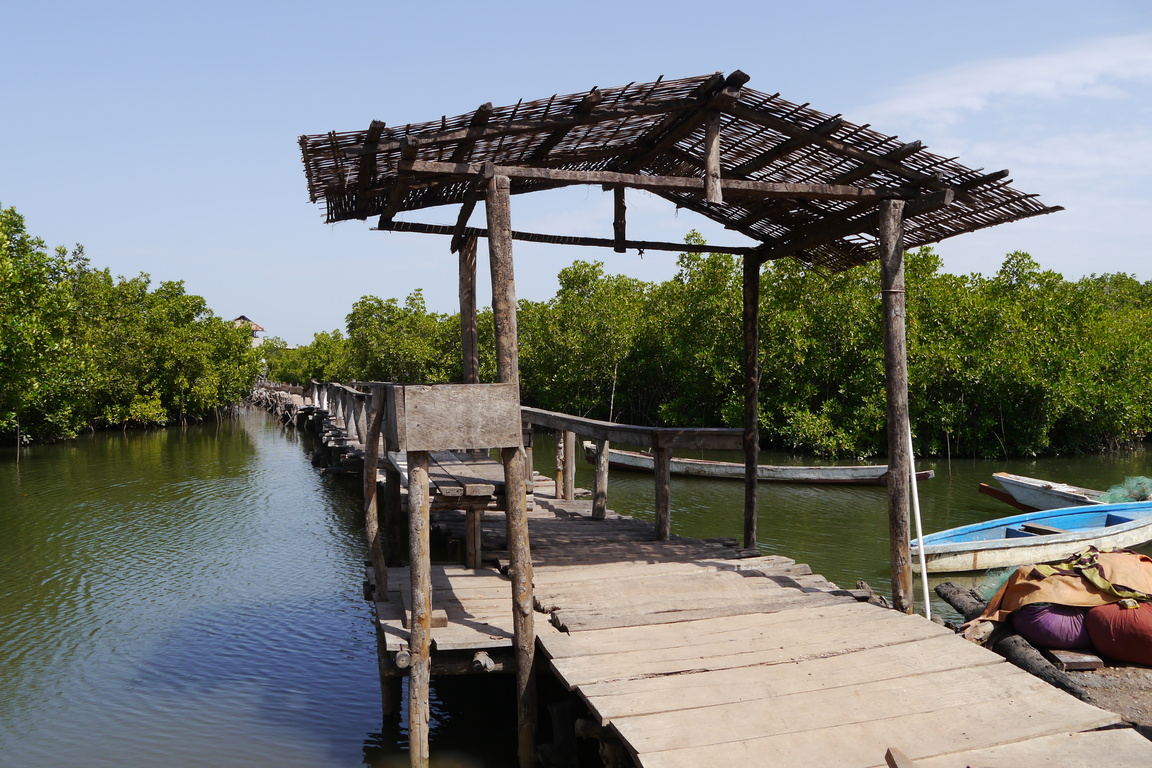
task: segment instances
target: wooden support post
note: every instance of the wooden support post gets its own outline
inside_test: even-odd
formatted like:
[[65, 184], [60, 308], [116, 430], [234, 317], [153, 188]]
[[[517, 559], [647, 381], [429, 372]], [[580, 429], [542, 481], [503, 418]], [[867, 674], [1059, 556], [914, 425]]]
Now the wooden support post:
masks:
[[385, 461], [385, 491], [381, 527], [383, 531], [381, 544], [385, 563], [397, 563], [400, 559], [400, 545], [402, 529], [403, 514], [402, 481], [400, 473], [393, 467], [390, 461]]
[[624, 244], [626, 237], [626, 211], [627, 207], [625, 194], [626, 188], [622, 186], [614, 188], [614, 213], [613, 228], [615, 245], [613, 250], [618, 253], [625, 253], [627, 249]]
[[[519, 768], [531, 768], [535, 762], [536, 693], [534, 671], [535, 634], [534, 630], [532, 573], [526, 501], [525, 456], [522, 446], [502, 448], [501, 455], [504, 468], [508, 543], [513, 599], [514, 639], [516, 653], [518, 745]], [[510, 183], [508, 177], [494, 176], [488, 182], [486, 200], [498, 380], [503, 383], [519, 384], [516, 302], [512, 250], [510, 206]]]
[[670, 537], [670, 464], [672, 456], [672, 449], [658, 444], [653, 446], [655, 486], [655, 540], [660, 541], [667, 541]]
[[480, 382], [479, 372], [476, 285], [477, 238], [473, 235], [468, 235], [464, 239], [459, 255], [459, 294], [464, 383], [471, 384]]
[[411, 605], [409, 651], [411, 662], [409, 677], [409, 723], [410, 765], [414, 768], [427, 768], [429, 759], [429, 689], [431, 665], [430, 652], [432, 610], [432, 593], [430, 547], [428, 453], [424, 451], [408, 451], [407, 458], [409, 477], [409, 520]]
[[705, 126], [704, 160], [705, 170], [705, 198], [708, 203], [718, 204], [723, 203], [723, 195], [721, 183], [720, 139], [721, 119], [722, 113], [718, 110], [710, 113]]
[[466, 510], [465, 529], [465, 566], [472, 569], [480, 569], [482, 562], [482, 520], [484, 512], [483, 508], [470, 507]]
[[369, 419], [365, 447], [363, 471], [364, 512], [369, 551], [376, 582], [376, 599], [380, 600], [387, 592], [387, 573], [380, 533], [380, 520], [378, 498], [378, 470], [385, 399], [384, 386], [373, 384], [371, 388]]
[[563, 484], [563, 499], [571, 501], [575, 499], [575, 487], [576, 465], [577, 445], [579, 441], [576, 433], [567, 430], [564, 434], [564, 452], [563, 461], [564, 465]]
[[744, 548], [749, 549], [756, 548], [758, 506], [757, 502], [759, 437], [758, 424], [759, 419], [758, 406], [759, 375], [758, 362], [759, 334], [759, 309], [760, 267], [755, 257], [745, 256], [743, 260], [743, 361], [744, 395], [743, 447], [745, 462], [744, 527]]
[[884, 348], [887, 402], [888, 464], [887, 481], [893, 608], [910, 614], [913, 609], [913, 585], [910, 559], [909, 506], [909, 477], [910, 461], [908, 439], [909, 423], [902, 229], [904, 201], [886, 200], [881, 203], [879, 213], [879, 231], [884, 333]]
[[596, 462], [594, 492], [592, 511], [592, 519], [601, 520], [606, 518], [609, 460], [609, 441], [601, 439], [596, 441]]
[[555, 498], [559, 499], [563, 498], [564, 473], [564, 437], [566, 433], [558, 428], [555, 432], [555, 470], [554, 474], [555, 480]]

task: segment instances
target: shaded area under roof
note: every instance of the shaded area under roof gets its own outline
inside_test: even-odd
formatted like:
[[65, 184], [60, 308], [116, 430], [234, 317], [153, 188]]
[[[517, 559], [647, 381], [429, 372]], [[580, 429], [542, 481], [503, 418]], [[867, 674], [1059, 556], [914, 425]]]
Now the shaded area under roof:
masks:
[[[723, 202], [709, 202], [699, 182], [693, 187], [644, 188], [760, 243], [752, 251], [761, 261], [788, 256], [830, 270], [846, 269], [877, 258], [875, 211], [882, 198], [906, 199], [904, 245], [911, 248], [991, 226], [1060, 210], [1009, 186], [1008, 171], [986, 173], [926, 151], [919, 142], [908, 143], [841, 118], [744, 87], [747, 76], [738, 71], [726, 77], [720, 74], [615, 87], [494, 108], [488, 103], [469, 114], [391, 129], [376, 120], [365, 130], [299, 137], [311, 201], [325, 203], [327, 222], [380, 217], [380, 228], [391, 229], [397, 213], [451, 204], [464, 205], [458, 233], [482, 191], [478, 180], [494, 173], [510, 175], [512, 195], [579, 183], [637, 187], [636, 176], [670, 181], [706, 179], [708, 169], [719, 167]], [[772, 185], [798, 185], [793, 194], [764, 192]], [[708, 156], [719, 144], [718, 166], [709, 164]], [[821, 184], [837, 194], [810, 194]]]

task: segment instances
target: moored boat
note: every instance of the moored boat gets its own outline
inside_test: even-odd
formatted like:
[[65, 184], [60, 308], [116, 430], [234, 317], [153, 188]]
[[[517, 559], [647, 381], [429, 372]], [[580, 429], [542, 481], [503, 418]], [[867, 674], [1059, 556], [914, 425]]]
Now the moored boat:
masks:
[[[815, 484], [885, 485], [888, 466], [882, 465], [788, 466], [784, 465], [758, 465], [758, 481]], [[742, 463], [672, 457], [670, 464], [670, 473], [674, 475], [730, 479], [744, 479], [745, 468]], [[614, 449], [609, 448], [609, 467], [613, 469], [649, 472], [654, 472], [654, 459], [652, 454]], [[595, 445], [591, 442], [584, 442], [586, 459], [591, 463], [595, 463]], [[917, 480], [925, 480], [934, 477], [934, 470], [925, 470], [916, 473]]]
[[997, 471], [993, 476], [1008, 493], [1021, 505], [1038, 510], [1044, 510], [1098, 504], [1103, 504], [1104, 492], [1063, 483], [1055, 482]]
[[[1102, 548], [1131, 547], [1152, 541], [1152, 502], [1127, 502], [1115, 504], [1099, 504], [1037, 511], [963, 526], [923, 536], [926, 567], [929, 572], [961, 572], [1057, 561], [1067, 557], [1090, 545]], [[919, 539], [912, 541], [911, 560], [914, 569], [919, 570]]]

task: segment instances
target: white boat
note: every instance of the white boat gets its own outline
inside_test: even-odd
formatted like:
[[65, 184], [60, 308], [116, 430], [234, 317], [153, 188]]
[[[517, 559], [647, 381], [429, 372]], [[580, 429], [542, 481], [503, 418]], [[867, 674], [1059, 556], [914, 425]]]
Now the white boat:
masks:
[[1020, 505], [1036, 510], [1046, 510], [1104, 503], [1102, 499], [1105, 492], [1071, 485], [997, 471], [993, 476], [1016, 501]]
[[[964, 526], [924, 536], [925, 565], [929, 572], [957, 572], [983, 570], [1058, 561], [1067, 558], [1090, 544], [1102, 549], [1134, 547], [1152, 540], [1152, 502], [1126, 502], [1115, 504], [1100, 504], [1037, 511]], [[910, 559], [914, 570], [919, 570], [919, 539], [912, 542]]]
[[[885, 485], [888, 468], [886, 465], [789, 466], [783, 465], [759, 465], [757, 474], [760, 481], [773, 482], [828, 484]], [[670, 463], [670, 473], [675, 475], [729, 479], [743, 479], [745, 474], [744, 463], [714, 461], [673, 457]], [[609, 467], [613, 469], [649, 472], [654, 472], [653, 454], [619, 450], [609, 448]], [[595, 464], [595, 443], [585, 441], [584, 447], [587, 460]], [[925, 470], [916, 473], [917, 480], [925, 480], [934, 477], [934, 470]]]

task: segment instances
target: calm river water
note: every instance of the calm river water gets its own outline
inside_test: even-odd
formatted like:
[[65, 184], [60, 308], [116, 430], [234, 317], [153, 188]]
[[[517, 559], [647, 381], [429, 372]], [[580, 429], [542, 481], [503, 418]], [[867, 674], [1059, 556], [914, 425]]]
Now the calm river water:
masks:
[[[406, 765], [403, 728], [381, 718], [370, 609], [360, 597], [364, 551], [357, 482], [322, 476], [307, 461], [308, 442], [255, 410], [231, 422], [162, 431], [102, 434], [26, 450], [17, 466], [14, 451], [0, 452], [0, 767], [81, 766], [88, 768], [187, 767], [308, 768]], [[793, 557], [844, 586], [863, 578], [882, 592], [888, 588], [884, 489], [761, 485], [761, 549]], [[938, 476], [920, 485], [925, 528], [930, 531], [1005, 514], [1011, 510], [975, 491], [978, 483], [1000, 469], [1105, 488], [1133, 474], [1152, 475], [1152, 455], [1143, 453], [1007, 462], [925, 462]], [[508, 765], [515, 743], [512, 689], [505, 679], [437, 681], [433, 694], [433, 755], [440, 766]], [[672, 523], [677, 534], [740, 537], [742, 490], [738, 482], [672, 479]], [[608, 503], [618, 512], [651, 519], [652, 477], [613, 472]], [[547, 438], [537, 440], [537, 470], [550, 473], [551, 450]], [[591, 488], [591, 470], [582, 468], [577, 483]], [[784, 464], [790, 457], [765, 456], [764, 460]]]

